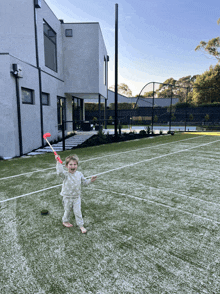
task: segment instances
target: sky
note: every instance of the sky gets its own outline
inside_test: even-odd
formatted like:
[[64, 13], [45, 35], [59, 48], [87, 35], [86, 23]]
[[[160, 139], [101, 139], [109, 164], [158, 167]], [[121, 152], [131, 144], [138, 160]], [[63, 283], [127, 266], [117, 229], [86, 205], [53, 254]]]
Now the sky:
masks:
[[117, 2], [110, 0], [45, 0], [58, 19], [62, 19], [66, 22], [99, 22], [108, 54], [110, 58], [109, 65], [109, 86], [114, 85], [115, 81], [115, 4], [118, 3], [118, 84], [123, 83], [127, 84], [132, 92], [133, 96], [139, 94], [144, 85], [151, 82], [162, 82], [171, 77], [177, 80], [182, 77], [193, 75], [201, 74], [217, 63], [216, 59], [212, 58], [200, 51], [195, 51], [196, 46], [202, 41], [207, 41], [220, 35], [220, 26], [216, 23], [220, 16], [220, 4], [219, 0], [158, 0], [149, 1], [143, 0], [118, 0]]

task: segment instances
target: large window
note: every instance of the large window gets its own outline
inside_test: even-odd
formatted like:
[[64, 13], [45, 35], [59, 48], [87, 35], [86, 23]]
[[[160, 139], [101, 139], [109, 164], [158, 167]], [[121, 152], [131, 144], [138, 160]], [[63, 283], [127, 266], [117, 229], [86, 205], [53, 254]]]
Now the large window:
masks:
[[[62, 97], [57, 97], [57, 114], [58, 126], [58, 130], [61, 130], [62, 128], [62, 123], [63, 119], [65, 122], [66, 118], [66, 99]], [[65, 124], [65, 128], [66, 130], [66, 126]]]
[[45, 61], [45, 65], [49, 68], [57, 72], [57, 42], [56, 33], [44, 20], [43, 24], [44, 32], [44, 49]]
[[30, 89], [25, 88], [21, 88], [22, 98], [22, 103], [25, 104], [34, 104], [34, 91]]

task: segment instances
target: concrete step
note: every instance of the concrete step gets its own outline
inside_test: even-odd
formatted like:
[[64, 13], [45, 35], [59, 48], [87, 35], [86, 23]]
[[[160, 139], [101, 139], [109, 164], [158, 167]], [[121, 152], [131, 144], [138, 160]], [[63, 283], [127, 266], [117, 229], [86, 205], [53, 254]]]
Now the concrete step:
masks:
[[[79, 133], [78, 133], [72, 137], [69, 138], [65, 140], [65, 149], [68, 150], [72, 149], [72, 148], [82, 144], [83, 143], [95, 134], [97, 132], [84, 132], [86, 133], [81, 132]], [[53, 152], [49, 145], [44, 147], [45, 148], [40, 148], [29, 153], [26, 155], [30, 155], [29, 156], [42, 154], [49, 153]], [[62, 141], [55, 144], [52, 144], [53, 149], [57, 152], [63, 151], [63, 143]]]

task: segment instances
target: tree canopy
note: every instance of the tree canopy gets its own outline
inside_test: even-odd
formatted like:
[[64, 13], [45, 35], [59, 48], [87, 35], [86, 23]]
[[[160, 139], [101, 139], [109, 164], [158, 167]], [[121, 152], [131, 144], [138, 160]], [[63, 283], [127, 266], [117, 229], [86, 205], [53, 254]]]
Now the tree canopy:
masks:
[[[205, 52], [206, 54], [210, 55], [215, 58], [216, 58], [219, 63], [220, 59], [220, 37], [216, 37], [208, 41], [209, 42], [201, 41], [200, 43], [195, 49], [195, 51], [201, 50]], [[220, 17], [217, 22], [218, 25], [220, 22]]]
[[198, 76], [197, 77], [193, 85], [192, 100], [193, 103], [199, 105], [205, 103], [207, 103], [220, 102], [220, 66], [218, 63], [215, 67], [211, 66], [210, 66], [209, 70], [206, 71], [202, 74]]
[[[118, 86], [118, 93], [127, 97], [132, 97], [132, 92], [129, 87], [129, 86], [124, 83], [120, 83]], [[110, 90], [115, 91], [115, 85], [113, 85], [109, 87]]]

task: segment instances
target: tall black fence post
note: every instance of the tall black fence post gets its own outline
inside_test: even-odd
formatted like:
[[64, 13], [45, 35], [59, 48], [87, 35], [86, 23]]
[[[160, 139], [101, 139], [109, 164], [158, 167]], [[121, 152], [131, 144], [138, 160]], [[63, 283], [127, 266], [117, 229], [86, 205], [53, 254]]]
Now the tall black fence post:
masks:
[[188, 108], [187, 110], [188, 107], [187, 102], [188, 92], [189, 88], [187, 86], [186, 100], [185, 114], [185, 132], [186, 132], [187, 118], [187, 112]]
[[117, 129], [118, 123], [118, 4], [115, 4], [115, 127], [115, 136], [116, 142], [118, 139], [118, 133]]
[[169, 133], [171, 131], [171, 127], [172, 115], [172, 86], [171, 88], [171, 98], [170, 111], [170, 116], [169, 129]]
[[65, 122], [66, 121], [62, 120], [62, 137], [63, 147], [63, 151], [65, 151]]
[[154, 96], [155, 92], [154, 91], [154, 87], [155, 83], [153, 81], [153, 97], [152, 110], [152, 134], [153, 134], [154, 120]]

